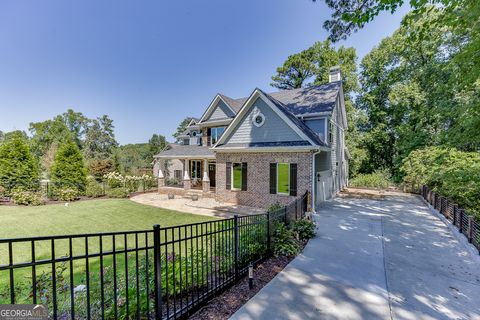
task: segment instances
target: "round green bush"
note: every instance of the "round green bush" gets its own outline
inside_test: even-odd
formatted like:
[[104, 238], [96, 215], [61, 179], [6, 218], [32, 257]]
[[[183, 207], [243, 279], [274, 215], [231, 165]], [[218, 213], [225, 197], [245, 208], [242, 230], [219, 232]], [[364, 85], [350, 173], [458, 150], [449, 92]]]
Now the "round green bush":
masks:
[[90, 181], [87, 183], [86, 190], [86, 196], [94, 198], [103, 196], [104, 195], [103, 188], [102, 186], [94, 181]]
[[302, 241], [306, 241], [310, 239], [315, 237], [316, 234], [315, 225], [312, 221], [304, 219], [295, 222], [292, 227], [292, 231], [297, 235], [298, 235], [298, 239]]
[[113, 188], [109, 190], [107, 190], [106, 195], [111, 198], [127, 198], [129, 195], [129, 191], [127, 188], [119, 187], [117, 188]]
[[293, 256], [299, 253], [300, 249], [300, 245], [295, 238], [293, 231], [288, 229], [283, 223], [276, 223], [274, 226], [274, 230], [272, 239], [274, 251], [275, 255], [280, 256]]
[[19, 205], [36, 206], [45, 204], [45, 200], [41, 194], [37, 192], [31, 191], [27, 191], [17, 190], [12, 192], [12, 199], [15, 204]]

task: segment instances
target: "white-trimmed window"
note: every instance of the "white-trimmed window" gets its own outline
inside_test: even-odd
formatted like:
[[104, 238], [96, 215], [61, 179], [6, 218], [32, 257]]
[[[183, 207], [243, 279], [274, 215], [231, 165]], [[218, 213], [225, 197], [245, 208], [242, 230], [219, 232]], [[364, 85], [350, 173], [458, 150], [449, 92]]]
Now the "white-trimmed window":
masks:
[[224, 132], [225, 131], [225, 127], [215, 127], [211, 128], [211, 141], [212, 145], [215, 144]]
[[190, 161], [191, 171], [191, 179], [201, 179], [202, 175], [201, 168], [201, 160], [192, 160]]
[[274, 194], [296, 196], [297, 194], [297, 163], [278, 162], [276, 163], [270, 163], [270, 194]]

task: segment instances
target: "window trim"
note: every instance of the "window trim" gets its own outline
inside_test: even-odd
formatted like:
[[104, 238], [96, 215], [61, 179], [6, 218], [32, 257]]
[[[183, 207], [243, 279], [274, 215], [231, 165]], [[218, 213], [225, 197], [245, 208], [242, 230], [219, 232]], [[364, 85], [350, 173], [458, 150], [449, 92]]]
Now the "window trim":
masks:
[[[290, 195], [290, 188], [291, 190], [290, 181], [290, 167], [291, 163], [287, 162], [277, 162], [276, 165], [276, 194], [279, 195]], [[279, 168], [279, 164], [287, 164], [288, 166], [288, 179], [287, 177], [288, 185], [288, 190], [286, 193], [280, 192], [279, 191], [279, 176], [278, 172]]]
[[[202, 179], [202, 160], [190, 160], [190, 178], [193, 179]], [[197, 169], [199, 169], [197, 175], [197, 177], [193, 177], [193, 171], [194, 163], [198, 163], [199, 165]]]
[[[227, 128], [223, 126], [220, 126], [216, 127], [211, 127], [210, 130], [210, 139], [212, 144], [214, 144], [219, 141], [220, 137], [222, 136], [226, 129]], [[219, 135], [218, 133], [219, 129], [223, 129], [223, 132]], [[215, 131], [215, 135], [213, 134]]]
[[[231, 190], [234, 191], [242, 191], [243, 174], [242, 169], [242, 163], [240, 162], [232, 162], [231, 165]], [[240, 188], [235, 188], [234, 171], [235, 164], [240, 166]]]

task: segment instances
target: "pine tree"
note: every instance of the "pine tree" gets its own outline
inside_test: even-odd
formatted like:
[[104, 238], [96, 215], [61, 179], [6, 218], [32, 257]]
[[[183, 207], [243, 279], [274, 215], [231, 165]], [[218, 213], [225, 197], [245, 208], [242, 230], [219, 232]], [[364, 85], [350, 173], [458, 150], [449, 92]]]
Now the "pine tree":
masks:
[[61, 188], [65, 187], [78, 189], [81, 192], [85, 190], [86, 180], [87, 175], [83, 157], [76, 143], [71, 139], [69, 139], [60, 146], [55, 156], [54, 162], [51, 168], [51, 180], [56, 186]]
[[22, 135], [18, 134], [14, 134], [10, 139], [5, 140], [5, 142], [0, 145], [0, 185], [4, 187], [8, 190], [15, 188], [30, 189], [36, 189], [39, 185], [39, 175], [38, 164], [31, 154], [27, 143]]

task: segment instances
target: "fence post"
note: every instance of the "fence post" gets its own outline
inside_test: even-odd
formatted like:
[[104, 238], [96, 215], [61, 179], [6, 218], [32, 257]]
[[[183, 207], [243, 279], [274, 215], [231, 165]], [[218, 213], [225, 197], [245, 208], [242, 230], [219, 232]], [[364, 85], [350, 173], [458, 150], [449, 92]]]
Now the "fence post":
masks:
[[462, 233], [463, 231], [463, 216], [464, 212], [463, 209], [460, 209], [459, 212], [459, 232]]
[[473, 218], [474, 217], [468, 216], [468, 230], [467, 234], [468, 242], [471, 243], [472, 243], [473, 235]]
[[270, 256], [271, 252], [271, 242], [270, 225], [270, 213], [271, 212], [267, 211], [267, 255]]
[[457, 207], [459, 207], [455, 204], [453, 204], [453, 225], [458, 227], [457, 224]]
[[154, 304], [155, 308], [155, 319], [162, 319], [162, 292], [161, 265], [160, 240], [160, 225], [157, 224], [153, 226], [154, 244], [154, 290], [155, 300]]
[[235, 281], [238, 281], [239, 279], [239, 237], [238, 218], [238, 214], [235, 214], [234, 217], [234, 263]]

